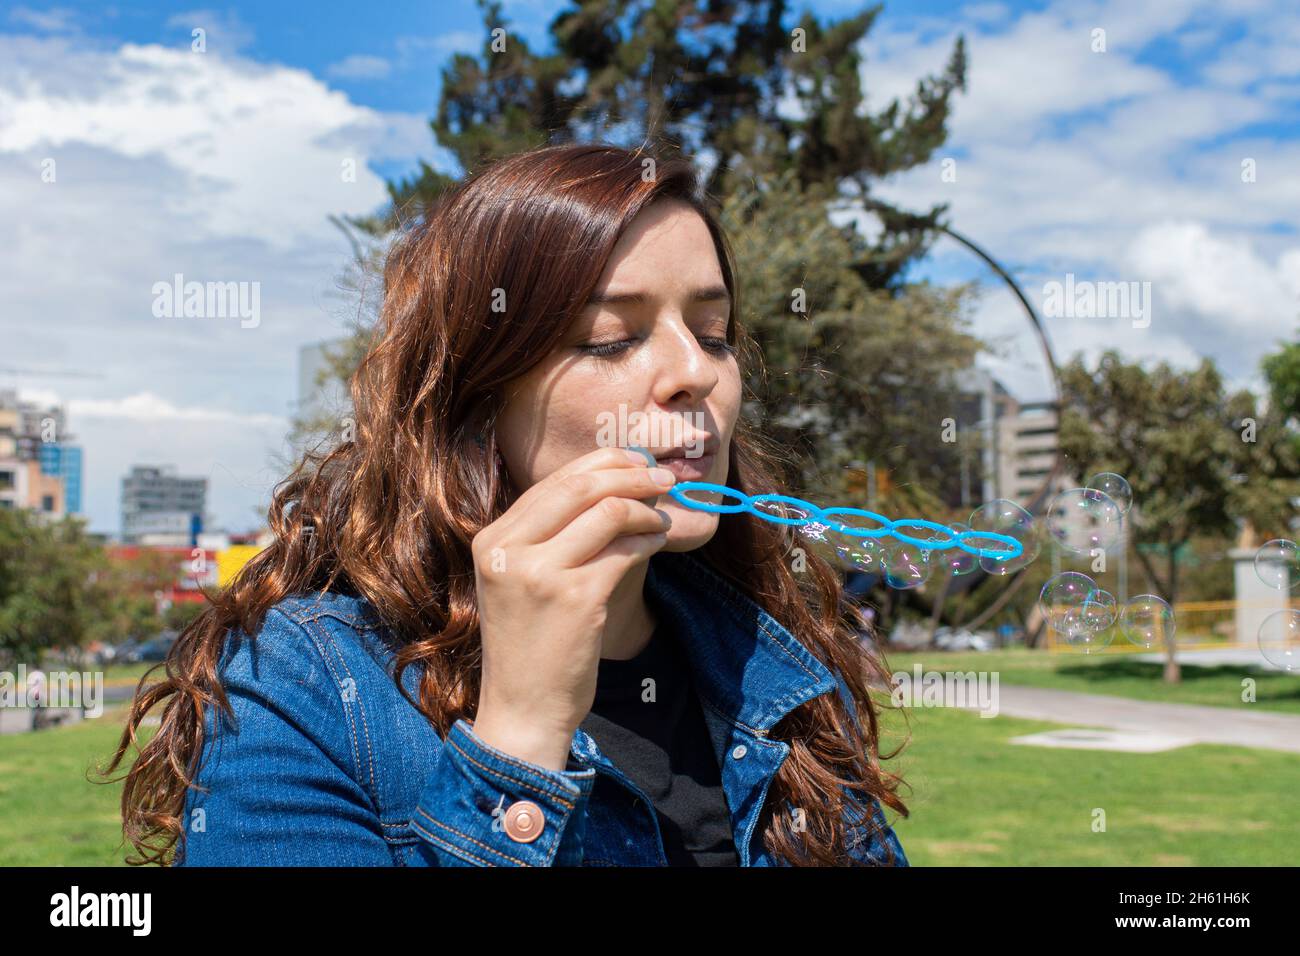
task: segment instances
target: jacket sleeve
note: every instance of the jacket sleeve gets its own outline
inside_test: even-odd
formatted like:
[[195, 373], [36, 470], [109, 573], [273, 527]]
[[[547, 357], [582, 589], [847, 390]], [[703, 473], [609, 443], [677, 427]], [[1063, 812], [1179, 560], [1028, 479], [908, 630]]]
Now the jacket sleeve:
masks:
[[[414, 847], [390, 847], [372, 797], [360, 782], [358, 747], [348, 703], [323, 656], [302, 625], [272, 609], [254, 642], [240, 634], [223, 653], [222, 681], [236, 723], [214, 707], [206, 708], [203, 759], [196, 782], [208, 792], [188, 791], [174, 866], [391, 866], [419, 866], [525, 866], [580, 865], [587, 806], [596, 771], [553, 771], [498, 751], [476, 737], [467, 721], [458, 720], [443, 742], [421, 792], [410, 828], [418, 837]], [[520, 799], [530, 801], [543, 812], [542, 832], [530, 843], [515, 842], [502, 826], [503, 812]], [[212, 731], [218, 717], [223, 725], [215, 737]]]

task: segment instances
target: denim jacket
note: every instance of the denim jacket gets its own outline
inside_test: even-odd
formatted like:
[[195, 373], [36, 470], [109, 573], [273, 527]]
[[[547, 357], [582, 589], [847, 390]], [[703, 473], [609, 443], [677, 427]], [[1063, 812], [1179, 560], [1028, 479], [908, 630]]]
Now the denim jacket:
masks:
[[[174, 865], [379, 866], [667, 866], [656, 815], [646, 795], [600, 751], [590, 734], [575, 730], [567, 769], [559, 772], [509, 755], [479, 740], [467, 719], [457, 720], [444, 739], [398, 691], [391, 664], [396, 645], [366, 600], [328, 592], [287, 598], [271, 609], [254, 641], [238, 631], [227, 635], [218, 670], [238, 723], [221, 714], [222, 732], [213, 739], [216, 707], [206, 706], [203, 762], [196, 782], [207, 791], [188, 790]], [[784, 715], [815, 696], [838, 691], [854, 706], [843, 682], [767, 613], [692, 555], [659, 553], [649, 561], [645, 593], [685, 645], [717, 759], [740, 866], [775, 866], [756, 829], [770, 783], [791, 748], [767, 734]], [[884, 835], [871, 838], [862, 824], [849, 833], [850, 853], [859, 864], [885, 865], [887, 843], [898, 866], [908, 862], [877, 802], [869, 802]], [[524, 839], [508, 822], [517, 803], [533, 825]], [[409, 695], [418, 700], [418, 664], [402, 675]]]

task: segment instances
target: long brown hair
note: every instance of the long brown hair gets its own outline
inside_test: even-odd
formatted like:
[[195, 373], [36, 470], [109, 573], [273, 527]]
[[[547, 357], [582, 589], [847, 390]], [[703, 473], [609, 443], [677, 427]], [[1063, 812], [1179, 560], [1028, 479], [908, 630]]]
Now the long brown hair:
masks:
[[[473, 719], [479, 691], [480, 651], [471, 540], [510, 506], [511, 494], [492, 429], [507, 385], [547, 355], [592, 293], [621, 234], [643, 208], [663, 198], [695, 207], [712, 233], [732, 307], [728, 336], [744, 363], [759, 361], [758, 350], [741, 328], [731, 250], [687, 159], [600, 144], [546, 146], [490, 164], [450, 189], [396, 239], [385, 262], [383, 302], [372, 345], [350, 381], [355, 435], [307, 452], [275, 490], [267, 519], [274, 538], [176, 639], [159, 683], [140, 682], [120, 743], [105, 775], [119, 766], [147, 712], [166, 700], [160, 726], [126, 775], [122, 799], [124, 835], [141, 855], [127, 863], [170, 863], [203, 747], [205, 705], [231, 710], [217, 674], [221, 648], [231, 628], [256, 636], [266, 611], [287, 596], [332, 589], [366, 598], [399, 641], [397, 681], [407, 666], [420, 665], [419, 699], [411, 701], [443, 737], [459, 717]], [[881, 766], [877, 709], [868, 688], [888, 680], [883, 664], [862, 648], [850, 624], [837, 571], [787, 527], [740, 514], [722, 516], [715, 538], [695, 553], [788, 628], [817, 657], [841, 675], [855, 700], [858, 722], [851, 719], [839, 694], [822, 695], [793, 710], [769, 734], [792, 748], [771, 785], [759, 827], [769, 853], [793, 865], [845, 865], [849, 841], [875, 829], [863, 798], [871, 796], [906, 816], [897, 778]], [[729, 484], [750, 495], [780, 487], [785, 465], [742, 420], [731, 442]], [[806, 552], [806, 570], [797, 574], [786, 564], [797, 544]], [[805, 811], [799, 818], [776, 811], [784, 805]], [[500, 289], [511, 309], [498, 312]]]

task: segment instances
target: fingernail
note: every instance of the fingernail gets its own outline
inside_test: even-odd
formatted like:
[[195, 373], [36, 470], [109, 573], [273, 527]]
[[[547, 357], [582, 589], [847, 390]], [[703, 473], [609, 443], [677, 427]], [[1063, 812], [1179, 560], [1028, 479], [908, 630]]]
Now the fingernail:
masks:
[[657, 484], [666, 486], [670, 486], [675, 483], [676, 477], [672, 471], [660, 467], [650, 468], [649, 473], [653, 481]]
[[657, 462], [653, 455], [646, 449], [640, 446], [627, 446], [626, 450], [629, 454], [630, 458], [639, 464], [644, 463], [653, 468]]

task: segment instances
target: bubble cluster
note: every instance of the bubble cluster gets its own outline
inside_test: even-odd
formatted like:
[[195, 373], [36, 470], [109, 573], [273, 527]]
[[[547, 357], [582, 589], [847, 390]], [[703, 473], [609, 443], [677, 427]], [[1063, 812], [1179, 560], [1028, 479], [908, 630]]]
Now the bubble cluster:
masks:
[[1065, 572], [1048, 580], [1040, 592], [1039, 606], [1050, 629], [1059, 635], [1068, 645], [1081, 648], [1086, 652], [1108, 645], [1113, 637], [1112, 625], [1116, 615], [1116, 602], [1114, 596], [1102, 589], [1089, 576], [1076, 572]]
[[1174, 635], [1174, 615], [1169, 605], [1156, 595], [1139, 595], [1120, 608], [1114, 595], [1102, 588], [1088, 575], [1070, 571], [1056, 575], [1045, 583], [1039, 595], [1039, 607], [1049, 628], [1068, 645], [1081, 648], [1086, 652], [1109, 645], [1118, 629], [1134, 645], [1147, 648], [1156, 646]]
[[1261, 626], [1258, 636], [1258, 642], [1262, 655], [1272, 664], [1289, 673], [1300, 672], [1300, 611], [1289, 609], [1276, 612], [1265, 619]]
[[1275, 539], [1267, 542], [1258, 549], [1254, 561], [1256, 573], [1262, 582], [1271, 587], [1281, 590], [1294, 590], [1300, 582], [1300, 550], [1295, 542], [1285, 539]]
[[1072, 553], [1091, 554], [1097, 550], [1108, 551], [1119, 539], [1122, 527], [1122, 512], [1119, 505], [1105, 493], [1091, 488], [1078, 488], [1060, 492], [1053, 499], [1048, 512], [1046, 524], [1048, 533], [1061, 548]]

